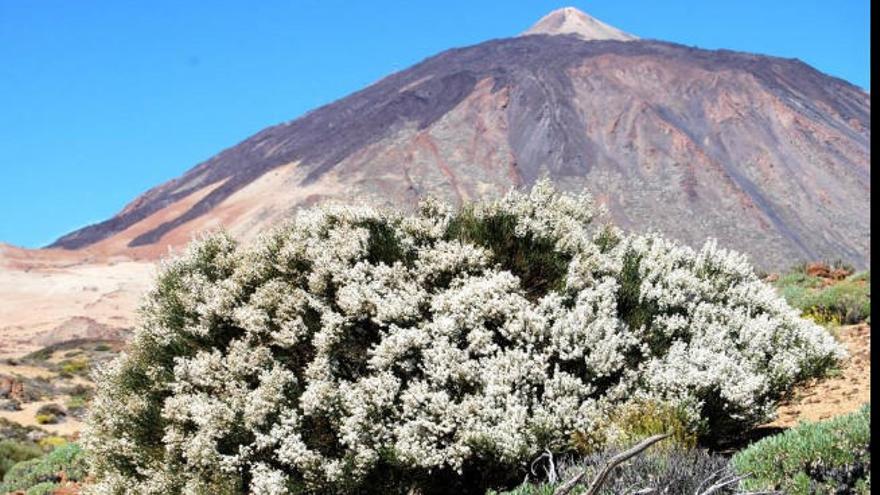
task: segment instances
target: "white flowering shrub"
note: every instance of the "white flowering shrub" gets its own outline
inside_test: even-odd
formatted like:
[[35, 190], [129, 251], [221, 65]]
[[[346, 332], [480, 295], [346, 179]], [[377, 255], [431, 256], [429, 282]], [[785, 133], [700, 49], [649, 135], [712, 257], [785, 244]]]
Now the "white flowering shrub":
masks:
[[301, 211], [294, 220], [251, 247], [241, 247], [222, 233], [193, 244], [182, 257], [167, 262], [144, 306], [140, 326], [126, 352], [100, 373], [98, 391], [84, 439], [97, 481], [95, 493], [207, 493], [392, 492], [442, 481], [447, 490], [459, 482], [483, 488], [499, 481], [494, 473], [506, 473], [518, 483], [521, 469], [541, 451], [569, 451], [574, 433], [587, 431], [611, 409], [634, 400], [652, 400], [681, 406], [704, 435], [722, 435], [732, 427], [747, 427], [770, 418], [776, 400], [799, 380], [822, 372], [842, 356], [842, 350], [822, 328], [804, 320], [755, 275], [743, 256], [707, 244], [698, 252], [656, 236], [624, 235], [610, 227], [591, 227], [597, 211], [589, 197], [560, 194], [543, 181], [529, 191], [456, 211], [429, 200], [411, 217], [367, 208], [330, 206]]

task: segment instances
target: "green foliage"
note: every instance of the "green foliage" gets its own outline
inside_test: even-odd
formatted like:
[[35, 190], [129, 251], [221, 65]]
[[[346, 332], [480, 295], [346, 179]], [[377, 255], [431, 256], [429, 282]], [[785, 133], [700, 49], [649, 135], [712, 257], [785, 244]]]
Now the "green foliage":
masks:
[[631, 402], [620, 408], [614, 417], [614, 423], [620, 427], [622, 433], [617, 443], [624, 445], [636, 443], [642, 439], [653, 435], [669, 433], [671, 437], [654, 448], [661, 448], [675, 447], [687, 449], [694, 448], [697, 440], [696, 433], [688, 426], [686, 413], [682, 407], [653, 401]]
[[54, 424], [58, 422], [58, 416], [51, 414], [35, 414], [35, 420], [38, 424], [42, 425], [49, 424]]
[[462, 208], [451, 221], [447, 229], [446, 238], [485, 247], [492, 251], [494, 261], [507, 269], [520, 278], [523, 287], [527, 289], [527, 296], [536, 300], [550, 291], [561, 291], [564, 287], [565, 275], [571, 258], [556, 250], [553, 240], [539, 238], [530, 233], [524, 236], [516, 234], [517, 218], [511, 214], [500, 212], [487, 216], [476, 215], [473, 206]]
[[62, 374], [73, 375], [84, 375], [88, 373], [90, 367], [87, 359], [72, 359], [70, 360], [64, 360], [59, 363], [60, 370]]
[[37, 445], [32, 442], [26, 441], [19, 441], [8, 439], [0, 440], [0, 480], [10, 468], [17, 463], [23, 461], [40, 456], [44, 453]]
[[810, 275], [801, 270], [795, 270], [780, 277], [774, 284], [790, 305], [801, 310], [804, 315], [822, 323], [835, 325], [856, 323], [870, 319], [870, 271], [855, 273], [837, 282], [827, 282], [822, 278]]
[[66, 413], [62, 407], [54, 403], [50, 403], [42, 406], [37, 410], [35, 419], [38, 424], [56, 424], [62, 417], [66, 416]]
[[74, 395], [69, 398], [65, 404], [66, 407], [69, 411], [74, 412], [84, 409], [87, 403], [88, 398], [84, 395]]
[[653, 448], [658, 449], [672, 448], [685, 449], [695, 448], [697, 441], [697, 433], [688, 423], [686, 412], [682, 407], [655, 401], [634, 401], [617, 408], [610, 413], [605, 424], [599, 425], [586, 432], [576, 432], [573, 436], [573, 445], [578, 452], [588, 455], [606, 448], [608, 444], [623, 445], [634, 444], [642, 439], [653, 435], [669, 433], [673, 435]]
[[58, 484], [54, 482], [50, 481], [46, 481], [37, 484], [30, 487], [25, 491], [25, 495], [51, 495], [58, 486]]
[[56, 488], [63, 472], [69, 481], [80, 481], [86, 476], [86, 467], [80, 446], [74, 442], [56, 448], [51, 452], [45, 455], [20, 462], [16, 464], [6, 472], [0, 485], [0, 492], [4, 493], [16, 490], [25, 490], [27, 494], [36, 493], [36, 494], [51, 493], [51, 489]]
[[403, 261], [406, 257], [405, 251], [392, 227], [385, 223], [378, 222], [374, 220], [369, 220], [362, 224], [370, 233], [367, 249], [368, 253], [367, 258], [371, 263], [384, 263], [390, 265], [397, 261]]
[[822, 493], [870, 493], [870, 405], [866, 405], [858, 412], [823, 422], [805, 424], [755, 443], [732, 458], [732, 464], [739, 473], [751, 475], [744, 481], [744, 488], [752, 490], [776, 489], [792, 495]]
[[[618, 292], [618, 301], [617, 308], [618, 312], [631, 328], [649, 328], [653, 318], [657, 311], [656, 305], [650, 302], [643, 301], [640, 295], [641, 278], [639, 271], [641, 259], [637, 253], [629, 250], [624, 257], [624, 263], [620, 278], [620, 288]], [[666, 339], [658, 339], [656, 335], [648, 332], [648, 346], [656, 354]]]

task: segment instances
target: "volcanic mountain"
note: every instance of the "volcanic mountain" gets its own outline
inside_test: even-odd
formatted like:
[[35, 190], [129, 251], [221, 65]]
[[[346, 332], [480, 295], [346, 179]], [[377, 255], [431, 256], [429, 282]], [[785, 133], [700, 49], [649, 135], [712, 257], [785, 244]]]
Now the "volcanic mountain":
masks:
[[808, 259], [841, 259], [863, 267], [869, 260], [870, 99], [866, 91], [824, 74], [799, 61], [723, 50], [709, 51], [656, 40], [641, 40], [569, 7], [551, 13], [522, 35], [446, 51], [298, 119], [270, 127], [137, 198], [113, 218], [60, 237], [51, 247], [78, 249], [87, 247], [115, 254], [128, 251], [151, 257], [166, 252], [166, 246], [184, 244], [195, 231], [222, 226], [245, 238], [303, 206], [329, 199], [405, 206], [430, 193], [460, 203], [502, 193], [513, 186], [527, 186], [545, 175], [566, 189], [586, 188], [609, 207], [615, 222], [628, 229], [654, 229], [695, 246], [714, 236], [722, 245], [749, 253], [758, 266], [777, 267]]
[[[569, 7], [550, 13], [520, 36], [448, 50], [297, 119], [268, 128], [136, 198], [114, 217], [60, 237], [48, 250], [29, 252], [0, 246], [0, 281], [3, 291], [32, 290], [20, 298], [0, 297], [0, 319], [16, 325], [17, 313], [45, 293], [28, 270], [41, 270], [54, 295], [62, 294], [53, 278], [64, 269], [82, 304], [40, 324], [46, 333], [74, 316], [93, 316], [99, 324], [124, 325], [122, 294], [135, 290], [127, 277], [102, 273], [112, 256], [117, 271], [133, 260], [139, 274], [172, 246], [181, 246], [201, 230], [222, 227], [245, 240], [302, 207], [328, 200], [406, 206], [431, 193], [459, 204], [529, 185], [545, 176], [566, 190], [587, 189], [608, 208], [615, 223], [628, 230], [655, 230], [697, 247], [712, 236], [723, 246], [747, 252], [757, 266], [779, 270], [801, 260], [841, 259], [859, 267], [869, 265], [870, 96], [860, 88], [820, 72], [801, 61], [725, 50], [705, 50], [668, 42], [637, 38]], [[70, 272], [73, 257], [101, 270]], [[103, 320], [95, 308], [110, 307], [115, 305]], [[28, 321], [44, 314], [27, 308]]]
[[864, 90], [815, 70], [801, 61], [722, 50], [710, 51], [654, 40], [641, 40], [569, 7], [551, 13], [522, 35], [446, 51], [298, 119], [268, 128], [136, 199], [113, 218], [60, 237], [51, 247], [156, 254], [187, 241], [193, 232], [222, 225], [238, 236], [248, 237], [304, 205], [328, 199], [396, 205], [412, 204], [428, 193], [460, 203], [498, 194], [547, 176], [566, 189], [586, 188], [609, 207], [614, 220], [625, 229], [656, 230], [696, 246], [715, 236], [721, 245], [749, 253], [758, 266], [777, 267], [805, 259], [841, 259], [862, 267], [869, 259], [870, 97]]

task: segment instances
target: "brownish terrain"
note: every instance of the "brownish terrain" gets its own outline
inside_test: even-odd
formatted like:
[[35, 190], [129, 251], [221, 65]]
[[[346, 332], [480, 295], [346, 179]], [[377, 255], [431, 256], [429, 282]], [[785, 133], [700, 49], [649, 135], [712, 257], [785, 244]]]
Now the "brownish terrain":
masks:
[[123, 338], [132, 326], [139, 299], [152, 278], [156, 266], [150, 261], [138, 261], [123, 257], [92, 256], [86, 251], [44, 250], [24, 250], [0, 245], [0, 358], [17, 357], [49, 345], [73, 339]]
[[691, 244], [702, 244], [707, 237], [717, 237], [722, 245], [748, 253], [761, 268], [779, 268], [800, 260], [841, 259], [862, 268], [869, 260], [870, 98], [864, 90], [818, 71], [800, 61], [724, 50], [706, 50], [660, 41], [635, 38], [569, 7], [550, 14], [522, 35], [446, 51], [299, 118], [266, 129], [198, 165], [180, 177], [147, 191], [110, 219], [62, 236], [51, 247], [153, 258], [188, 241], [194, 232], [224, 226], [240, 238], [250, 237], [300, 207], [328, 199], [403, 207], [430, 193], [457, 203], [498, 195], [547, 175], [565, 190], [586, 188], [609, 207], [616, 223], [631, 229], [653, 229]]
[[724, 246], [747, 252], [757, 266], [776, 270], [800, 260], [841, 259], [861, 268], [869, 263], [870, 97], [860, 88], [822, 73], [797, 60], [721, 50], [705, 50], [662, 41], [639, 39], [569, 7], [550, 13], [522, 35], [449, 50], [292, 121], [272, 126], [198, 165], [181, 176], [145, 192], [110, 219], [64, 235], [47, 249], [29, 250], [0, 245], [0, 356], [16, 356], [70, 338], [117, 338], [130, 329], [139, 298], [151, 280], [156, 260], [206, 230], [224, 228], [245, 241], [301, 207], [324, 201], [364, 202], [406, 208], [425, 195], [438, 195], [458, 204], [500, 194], [547, 176], [563, 189], [588, 189], [608, 207], [614, 220], [625, 229], [656, 230], [695, 246], [714, 236]]
[[[268, 128], [136, 198], [110, 219], [64, 235], [46, 249], [27, 250], [0, 243], [0, 406], [14, 400], [18, 408], [0, 409], [0, 418], [34, 426], [39, 408], [52, 404], [70, 405], [87, 381], [85, 371], [69, 374], [64, 367], [84, 358], [90, 367], [118, 351], [133, 326], [140, 298], [152, 280], [157, 260], [203, 231], [223, 228], [245, 241], [304, 206], [330, 200], [408, 208], [428, 194], [459, 204], [500, 194], [547, 176], [562, 189], [589, 189], [609, 210], [614, 221], [628, 230], [655, 230], [694, 246], [713, 236], [722, 245], [747, 253], [758, 267], [776, 271], [800, 261], [840, 259], [862, 269], [870, 264], [870, 95], [860, 88], [820, 72], [798, 60], [721, 50], [705, 50], [628, 34], [570, 7], [550, 13], [519, 36], [446, 51], [306, 115]], [[782, 428], [852, 412], [870, 400], [870, 325], [840, 327], [838, 334], [851, 353], [835, 376], [805, 384], [780, 406], [778, 419], [767, 426]], [[40, 427], [55, 435], [76, 435], [83, 417], [72, 414]], [[79, 494], [78, 484], [68, 483], [54, 493]]]
[[793, 396], [780, 405], [778, 418], [767, 426], [787, 428], [804, 421], [815, 422], [856, 411], [863, 405], [870, 402], [870, 385], [871, 367], [870, 344], [871, 334], [869, 324], [861, 324], [842, 327], [837, 330], [837, 337], [847, 346], [850, 356], [842, 365], [840, 371], [831, 377], [819, 380], [813, 380], [796, 389]]

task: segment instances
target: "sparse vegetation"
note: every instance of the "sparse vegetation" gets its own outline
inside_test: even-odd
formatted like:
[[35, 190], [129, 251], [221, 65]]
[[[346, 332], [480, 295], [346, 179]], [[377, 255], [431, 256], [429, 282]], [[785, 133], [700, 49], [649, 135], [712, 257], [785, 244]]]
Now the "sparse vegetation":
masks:
[[65, 404], [67, 411], [71, 414], [75, 416], [79, 416], [83, 414], [87, 403], [87, 399], [85, 395], [74, 395], [69, 398]]
[[18, 490], [25, 491], [26, 495], [37, 494], [48, 494], [57, 488], [62, 480], [77, 481], [84, 479], [86, 475], [86, 466], [80, 445], [73, 443], [69, 443], [57, 447], [48, 454], [33, 458], [16, 464], [7, 471], [0, 482], [0, 493], [6, 493]]
[[61, 375], [86, 375], [90, 369], [88, 360], [84, 359], [65, 359], [58, 364]]
[[41, 405], [37, 411], [35, 417], [36, 422], [41, 425], [58, 423], [61, 419], [67, 415], [66, 411], [59, 405], [54, 403]]
[[14, 465], [19, 462], [41, 456], [44, 452], [40, 447], [32, 442], [26, 441], [19, 441], [8, 439], [0, 440], [0, 481], [7, 471]]
[[870, 320], [870, 271], [854, 273], [850, 267], [831, 264], [814, 263], [801, 265], [778, 277], [774, 284], [789, 304], [801, 310], [804, 315], [820, 323], [831, 325], [851, 324]]
[[818, 423], [808, 423], [757, 442], [733, 457], [732, 464], [741, 473], [751, 475], [743, 483], [746, 488], [754, 490], [780, 490], [790, 495], [846, 493], [870, 494], [870, 406], [866, 405], [859, 412]]

